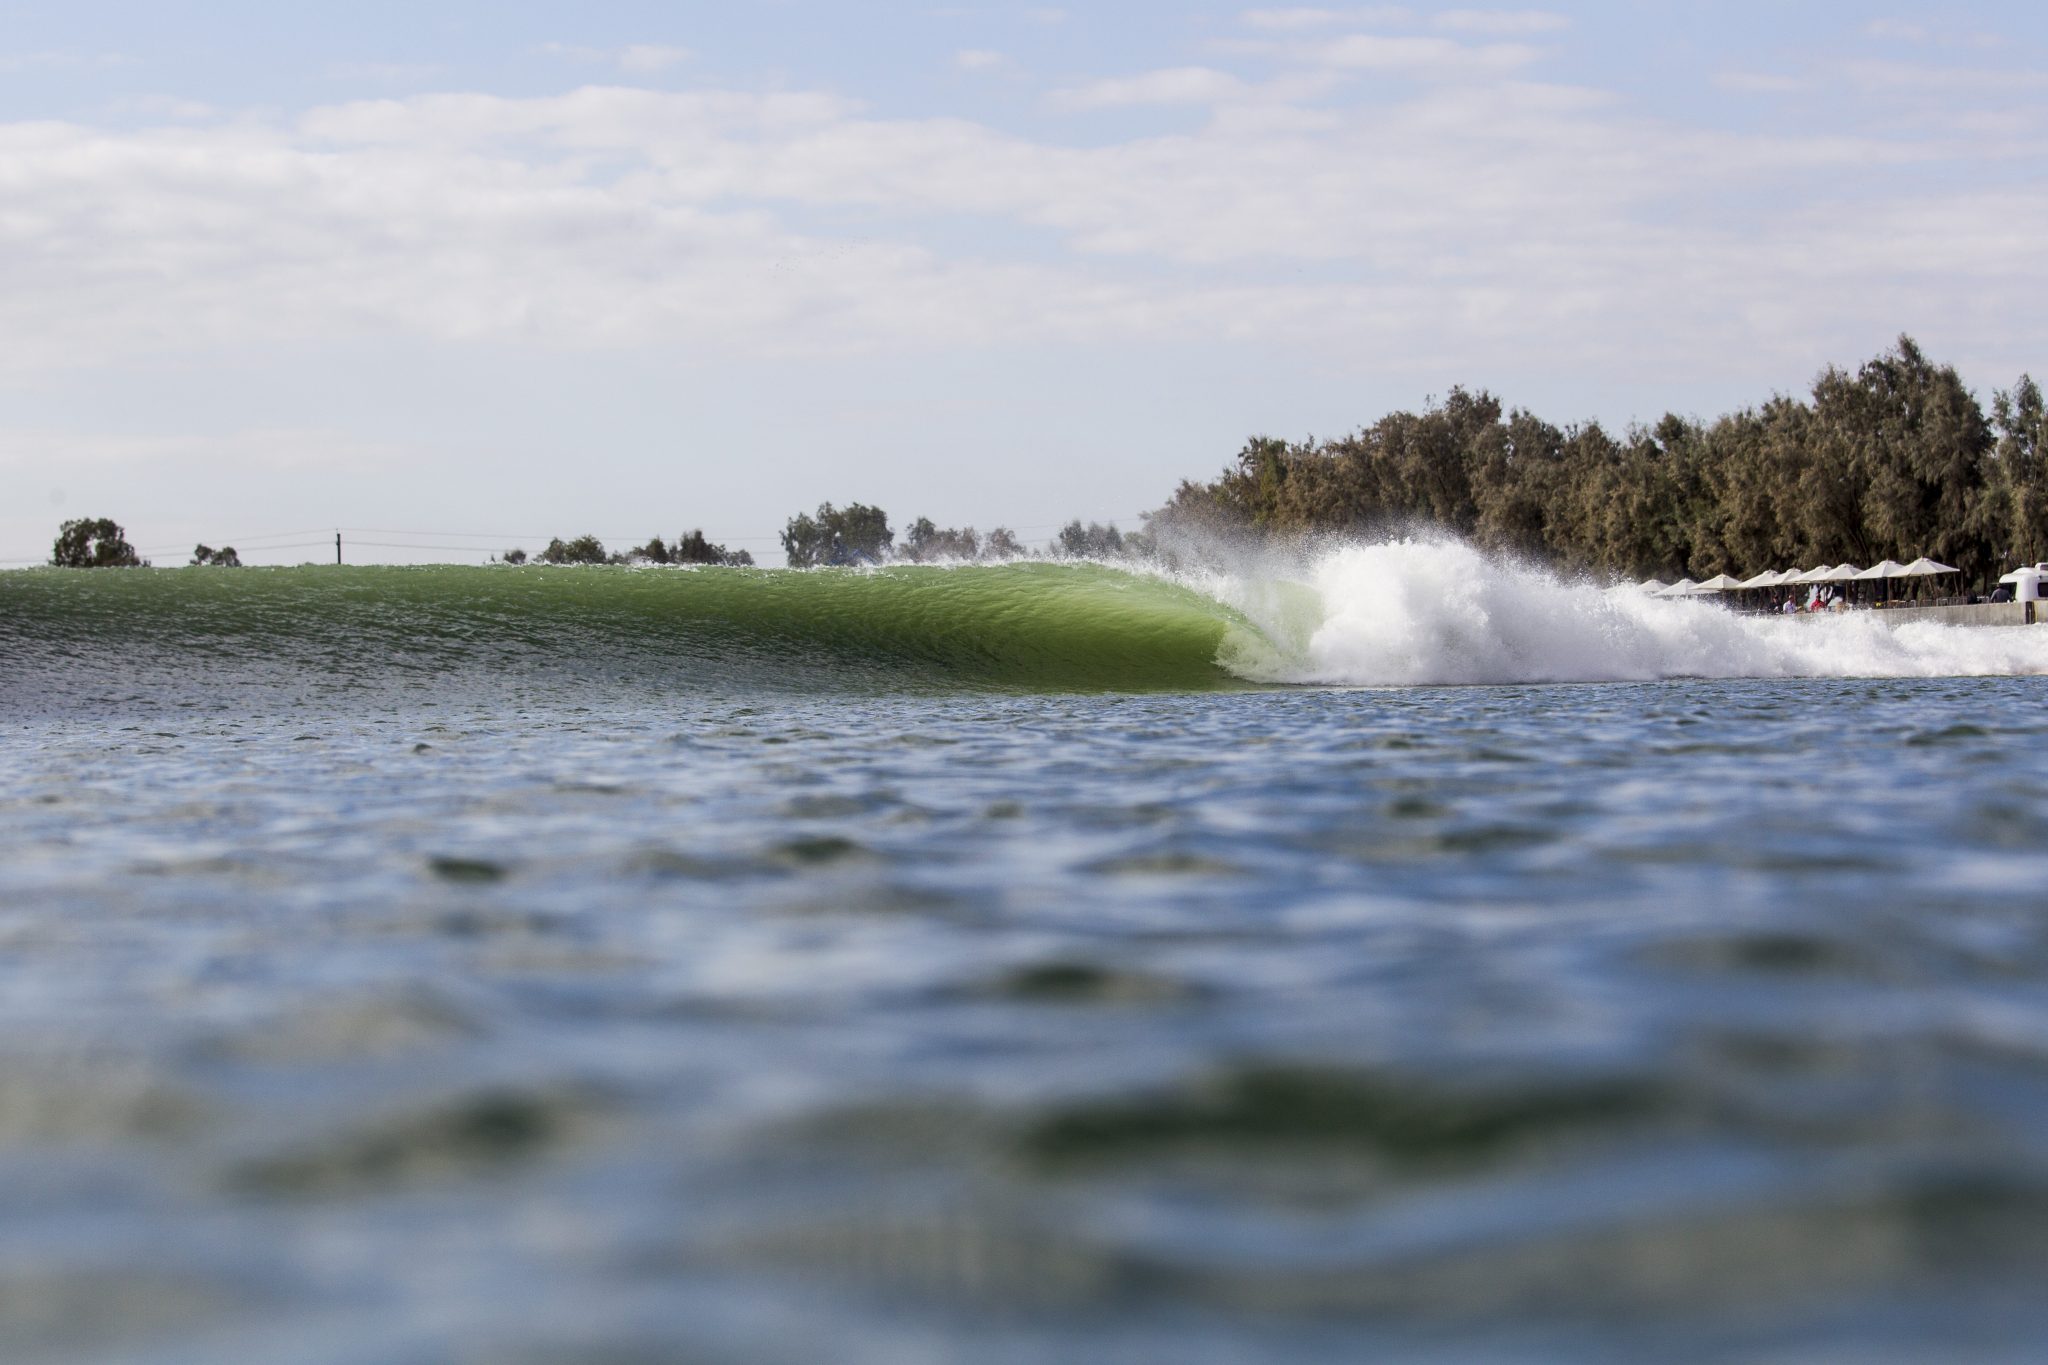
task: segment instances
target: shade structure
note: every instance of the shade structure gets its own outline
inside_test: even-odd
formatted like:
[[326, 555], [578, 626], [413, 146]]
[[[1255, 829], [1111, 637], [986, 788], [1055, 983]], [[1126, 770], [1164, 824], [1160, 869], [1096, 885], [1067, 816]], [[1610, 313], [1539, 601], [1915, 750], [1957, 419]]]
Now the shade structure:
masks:
[[1783, 581], [1783, 571], [1765, 571], [1740, 584], [1740, 588], [1744, 590], [1752, 590], [1775, 587]]
[[1740, 589], [1743, 585], [1740, 581], [1724, 573], [1697, 584], [1694, 592], [1700, 594], [1721, 593]]
[[1943, 565], [1926, 557], [1922, 557], [1903, 567], [1897, 576], [1902, 577], [1912, 577], [1935, 576], [1960, 573], [1958, 569]]
[[1793, 584], [1804, 585], [1828, 581], [1826, 577], [1831, 571], [1831, 567], [1824, 564], [1813, 569], [1804, 571], [1784, 581], [1789, 585]]
[[1860, 581], [1878, 580], [1904, 576], [1906, 566], [1887, 559], [1855, 575], [1856, 579]]
[[1676, 583], [1660, 591], [1655, 595], [1665, 598], [1683, 597], [1693, 595], [1697, 590], [1699, 586], [1695, 581], [1688, 578], [1683, 578]]
[[1636, 585], [1637, 590], [1649, 594], [1658, 594], [1668, 589], [1671, 585], [1659, 579], [1652, 577]]
[[1835, 582], [1850, 581], [1858, 578], [1861, 572], [1856, 565], [1844, 563], [1818, 572], [1821, 576], [1813, 581], [1826, 582]]

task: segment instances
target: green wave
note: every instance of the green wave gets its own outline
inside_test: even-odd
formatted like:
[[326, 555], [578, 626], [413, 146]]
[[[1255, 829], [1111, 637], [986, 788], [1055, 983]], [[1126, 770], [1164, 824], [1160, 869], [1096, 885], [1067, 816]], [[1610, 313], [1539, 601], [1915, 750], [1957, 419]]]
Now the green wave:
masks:
[[1255, 627], [1223, 604], [1169, 580], [1092, 564], [1015, 563], [1002, 565], [799, 571], [709, 568], [677, 570], [577, 567], [329, 567], [15, 572], [0, 576], [0, 641], [16, 661], [31, 653], [121, 650], [194, 655], [214, 665], [255, 658], [341, 671], [509, 669], [547, 673], [629, 673], [815, 688], [972, 685], [1043, 690], [1191, 690], [1242, 686], [1224, 663], [1258, 655], [1266, 647]]

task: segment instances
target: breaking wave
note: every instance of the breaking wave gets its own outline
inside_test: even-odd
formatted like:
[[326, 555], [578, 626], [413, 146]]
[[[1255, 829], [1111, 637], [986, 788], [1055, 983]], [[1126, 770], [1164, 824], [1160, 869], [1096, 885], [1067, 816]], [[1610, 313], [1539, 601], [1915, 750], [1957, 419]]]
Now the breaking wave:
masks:
[[1327, 549], [1289, 569], [1215, 575], [1209, 590], [1244, 613], [1273, 650], [1226, 661], [1242, 676], [1259, 681], [1327, 685], [1402, 685], [1630, 681], [1688, 678], [1901, 677], [2038, 674], [2048, 672], [2048, 629], [1963, 627], [1918, 623], [1893, 627], [1877, 612], [1804, 619], [1739, 615], [1710, 600], [1660, 600], [1628, 587], [1611, 588], [1566, 579], [1447, 540], [1408, 540]]
[[1677, 678], [1904, 677], [2048, 674], [2048, 630], [1890, 625], [1868, 612], [1814, 620], [1738, 616], [1711, 602], [1654, 600], [1631, 590], [1569, 580], [1447, 540], [1411, 539], [1245, 558], [1226, 567], [1174, 575], [1092, 563], [1026, 563], [813, 571], [462, 567], [26, 572], [0, 574], [0, 673], [24, 680], [59, 661], [111, 669], [137, 659], [202, 664], [217, 675], [260, 666], [338, 676], [367, 673], [600, 676], [746, 687], [989, 687], [1043, 690], [1204, 690], [1276, 685], [1396, 686], [1662, 680]]

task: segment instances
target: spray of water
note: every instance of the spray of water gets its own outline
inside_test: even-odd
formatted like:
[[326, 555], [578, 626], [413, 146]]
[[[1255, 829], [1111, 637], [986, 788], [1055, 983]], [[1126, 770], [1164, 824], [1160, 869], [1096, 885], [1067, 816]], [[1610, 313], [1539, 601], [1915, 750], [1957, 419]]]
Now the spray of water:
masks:
[[1659, 600], [1635, 590], [1571, 580], [1446, 539], [1408, 538], [1373, 544], [1326, 545], [1286, 555], [1254, 554], [1192, 574], [1190, 584], [1228, 605], [1256, 627], [1227, 637], [1220, 661], [1233, 673], [1256, 682], [1382, 686], [1726, 678], [1983, 676], [2048, 674], [2048, 627], [2008, 629], [1924, 624], [1892, 626], [1878, 613], [1857, 612], [1812, 619], [1738, 615], [1713, 600]]

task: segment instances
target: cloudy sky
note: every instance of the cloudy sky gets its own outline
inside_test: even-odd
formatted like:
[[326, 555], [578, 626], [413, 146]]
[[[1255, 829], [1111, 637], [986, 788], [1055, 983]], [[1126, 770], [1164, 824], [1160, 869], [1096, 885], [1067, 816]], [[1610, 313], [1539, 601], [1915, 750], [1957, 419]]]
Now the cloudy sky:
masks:
[[236, 542], [252, 562], [295, 562], [345, 526], [357, 559], [469, 558], [555, 533], [637, 540], [694, 526], [771, 558], [786, 516], [826, 498], [1045, 537], [1068, 516], [1130, 522], [1182, 478], [1212, 475], [1251, 433], [1333, 435], [1465, 383], [1559, 420], [1650, 421], [1667, 409], [1708, 415], [1806, 385], [1825, 363], [1855, 364], [1907, 331], [1988, 395], [2048, 367], [2048, 9], [2013, 2], [1904, 7], [1776, 0], [1634, 0], [1504, 9], [1412, 5], [1258, 8], [1175, 0], [1096, 6], [361, 0], [346, 6], [225, 0], [0, 4], [0, 561], [43, 558], [62, 518], [110, 514], [163, 563], [198, 540]]

